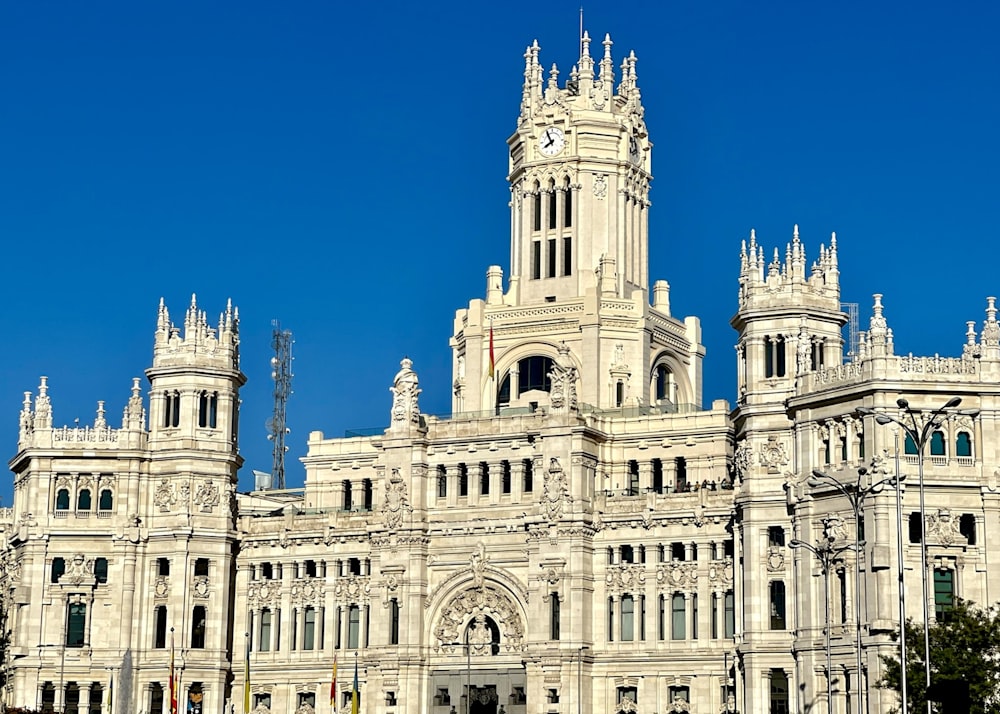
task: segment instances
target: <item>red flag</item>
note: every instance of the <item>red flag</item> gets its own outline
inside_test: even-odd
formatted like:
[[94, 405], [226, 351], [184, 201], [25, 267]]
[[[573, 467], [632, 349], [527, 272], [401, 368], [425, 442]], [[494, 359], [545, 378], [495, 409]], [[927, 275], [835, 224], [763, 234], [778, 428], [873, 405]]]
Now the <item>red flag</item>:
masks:
[[491, 379], [494, 378], [495, 372], [494, 338], [492, 322], [490, 323], [489, 346], [489, 365], [488, 374]]
[[173, 633], [171, 633], [171, 646], [169, 672], [169, 685], [170, 707], [170, 714], [178, 714], [177, 691], [177, 685], [175, 677], [174, 654], [174, 648]]

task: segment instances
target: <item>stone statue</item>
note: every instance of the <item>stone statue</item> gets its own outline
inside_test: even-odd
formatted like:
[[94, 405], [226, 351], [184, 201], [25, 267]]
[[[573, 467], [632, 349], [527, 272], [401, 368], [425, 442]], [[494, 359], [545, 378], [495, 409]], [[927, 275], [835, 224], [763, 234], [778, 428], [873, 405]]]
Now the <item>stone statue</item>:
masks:
[[558, 350], [558, 355], [549, 372], [550, 384], [550, 405], [553, 412], [575, 411], [577, 407], [577, 370], [570, 357], [569, 347], [563, 341]]
[[419, 426], [420, 416], [418, 401], [418, 396], [421, 391], [418, 387], [418, 376], [412, 369], [412, 361], [405, 357], [401, 362], [401, 368], [394, 378], [394, 385], [389, 389], [393, 394], [393, 402], [391, 414], [391, 418], [393, 425], [410, 423]]

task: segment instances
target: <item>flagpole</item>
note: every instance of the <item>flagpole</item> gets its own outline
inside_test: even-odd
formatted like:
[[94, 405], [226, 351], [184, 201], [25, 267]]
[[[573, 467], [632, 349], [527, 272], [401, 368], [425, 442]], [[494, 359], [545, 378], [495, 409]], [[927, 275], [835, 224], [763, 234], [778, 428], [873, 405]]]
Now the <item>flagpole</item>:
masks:
[[175, 652], [174, 629], [172, 626], [170, 630], [171, 640], [170, 652], [169, 675], [169, 710], [170, 714], [177, 714], [177, 691], [175, 675]]
[[334, 656], [330, 697], [331, 711], [335, 714], [337, 710], [337, 706], [336, 702], [337, 696], [337, 651], [335, 648], [334, 652]]
[[351, 714], [359, 714], [360, 706], [360, 701], [359, 703], [360, 696], [358, 680], [358, 652], [355, 650], [355, 667], [353, 683], [352, 695]]
[[251, 705], [250, 698], [250, 653], [251, 645], [249, 632], [245, 632], [245, 655], [244, 678], [244, 714], [249, 714]]

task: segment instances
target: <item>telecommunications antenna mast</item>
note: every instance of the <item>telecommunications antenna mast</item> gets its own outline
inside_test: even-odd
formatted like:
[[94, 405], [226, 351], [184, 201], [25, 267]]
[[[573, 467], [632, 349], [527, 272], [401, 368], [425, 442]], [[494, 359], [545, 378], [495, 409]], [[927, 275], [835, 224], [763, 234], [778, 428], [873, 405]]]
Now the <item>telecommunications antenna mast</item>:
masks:
[[271, 476], [271, 489], [285, 489], [285, 475], [284, 458], [288, 448], [285, 444], [285, 436], [291, 432], [286, 425], [286, 411], [288, 399], [292, 392], [291, 383], [293, 375], [291, 371], [293, 339], [291, 331], [281, 329], [279, 320], [272, 320], [273, 332], [272, 345], [275, 355], [271, 358], [272, 376], [274, 384], [274, 404], [272, 417], [268, 419], [266, 426], [269, 432], [268, 439], [273, 442], [273, 460]]

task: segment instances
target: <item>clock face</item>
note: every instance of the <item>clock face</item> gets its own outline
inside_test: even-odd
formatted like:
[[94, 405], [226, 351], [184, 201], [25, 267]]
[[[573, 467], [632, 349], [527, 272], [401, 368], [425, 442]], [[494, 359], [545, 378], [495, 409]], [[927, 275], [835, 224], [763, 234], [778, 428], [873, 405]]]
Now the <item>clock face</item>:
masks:
[[539, 149], [544, 156], [554, 156], [560, 153], [565, 146], [565, 138], [561, 129], [553, 126], [545, 129], [539, 139]]

